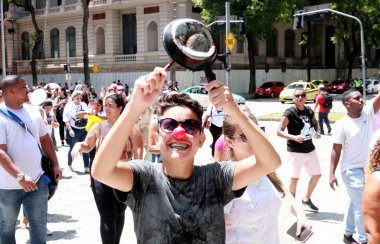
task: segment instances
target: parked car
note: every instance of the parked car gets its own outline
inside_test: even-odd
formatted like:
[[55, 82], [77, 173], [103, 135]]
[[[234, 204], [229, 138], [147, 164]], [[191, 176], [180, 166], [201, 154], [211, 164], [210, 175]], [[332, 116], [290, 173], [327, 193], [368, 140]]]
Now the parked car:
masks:
[[279, 96], [279, 95], [284, 88], [285, 86], [283, 82], [279, 81], [271, 81], [263, 83], [260, 87], [258, 87], [255, 92], [255, 97], [272, 97]]
[[327, 91], [330, 93], [342, 93], [349, 89], [350, 87], [350, 82], [349, 80], [345, 80], [340, 79], [332, 81], [332, 83], [328, 86]]
[[378, 77], [371, 77], [366, 80], [366, 92], [369, 94], [378, 93], [378, 87], [380, 84], [380, 78]]
[[309, 101], [314, 101], [315, 103], [315, 99], [318, 94], [318, 88], [314, 85], [309, 82], [299, 81], [291, 83], [286, 87], [284, 89], [280, 94], [279, 97], [279, 101], [282, 103], [288, 102], [292, 102], [293, 100], [294, 91], [297, 89], [302, 89], [306, 91], [306, 100]]
[[[183, 93], [189, 94], [192, 99], [197, 100], [204, 109], [208, 109], [207, 108], [210, 104], [208, 93], [204, 86], [191, 86], [180, 92]], [[237, 104], [245, 104], [246, 101], [245, 98], [239, 95], [233, 93], [233, 95], [234, 99]]]
[[325, 80], [321, 80], [317, 79], [318, 80], [313, 80], [309, 83], [311, 83], [317, 87], [319, 87], [317, 86], [321, 84], [325, 85], [326, 88], [329, 84], [329, 81]]

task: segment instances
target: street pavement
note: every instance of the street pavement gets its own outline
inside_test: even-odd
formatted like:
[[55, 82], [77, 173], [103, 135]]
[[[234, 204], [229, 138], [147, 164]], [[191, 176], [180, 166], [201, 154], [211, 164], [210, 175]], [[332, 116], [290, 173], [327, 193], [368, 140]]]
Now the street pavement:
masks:
[[[57, 153], [61, 167], [63, 168], [63, 177], [59, 183], [59, 187], [55, 195], [49, 202], [48, 228], [53, 231], [53, 235], [47, 238], [49, 243], [89, 243], [94, 244], [101, 243], [99, 231], [99, 215], [97, 211], [90, 186], [90, 175], [84, 174], [83, 164], [77, 164], [73, 165], [75, 172], [70, 172], [66, 170], [67, 166], [67, 155], [68, 147], [60, 147]], [[329, 173], [330, 156], [332, 145], [332, 136], [326, 135], [319, 139], [314, 140], [321, 163], [322, 173], [322, 177], [312, 197], [313, 202], [319, 207], [320, 211], [315, 213], [305, 211], [312, 223], [314, 233], [307, 243], [342, 243], [343, 234], [342, 229], [343, 214], [346, 207], [347, 196], [338, 170], [337, 175], [339, 183], [339, 187], [334, 191], [329, 187], [328, 179]], [[260, 126], [264, 126], [267, 135], [280, 155], [283, 162], [281, 167], [277, 171], [286, 186], [289, 180], [289, 174], [286, 161], [286, 141], [276, 135], [276, 130], [278, 125], [278, 121], [259, 121]], [[290, 227], [295, 220], [295, 218], [289, 214], [290, 205], [288, 201], [284, 199], [279, 218], [280, 226], [280, 236], [281, 244], [296, 243], [293, 239], [286, 234], [286, 230]], [[125, 218], [126, 219], [123, 233], [121, 243], [136, 243], [136, 240], [133, 229], [133, 222], [131, 212], [127, 209]], [[212, 161], [211, 154], [209, 147], [211, 140], [211, 134], [206, 130], [207, 140], [203, 147], [199, 151], [195, 160], [197, 164], [203, 164]], [[300, 179], [296, 198], [298, 202], [301, 202], [301, 198], [305, 193], [308, 181], [308, 175], [303, 171]], [[16, 236], [17, 243], [28, 243], [29, 237], [28, 230], [21, 229], [17, 225]], [[257, 108], [258, 104], [249, 104]], [[278, 112], [283, 110], [277, 107]], [[334, 125], [332, 127], [334, 131]]]

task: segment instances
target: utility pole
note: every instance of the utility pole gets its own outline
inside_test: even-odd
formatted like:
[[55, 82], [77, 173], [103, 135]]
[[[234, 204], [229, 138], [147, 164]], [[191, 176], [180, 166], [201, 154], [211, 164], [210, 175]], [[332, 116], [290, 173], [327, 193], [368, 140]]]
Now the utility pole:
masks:
[[0, 4], [1, 4], [0, 10], [1, 12], [1, 36], [2, 54], [2, 75], [3, 79], [4, 79], [6, 75], [6, 71], [5, 54], [5, 48], [4, 31], [4, 24], [3, 7], [3, 0], [1, 0]]
[[[226, 85], [229, 86], [229, 83], [231, 79], [231, 71], [230, 73], [231, 67], [231, 61], [229, 51], [228, 53], [229, 48], [226, 41], [226, 47], [225, 45], [226, 51], [226, 66], [227, 64], [226, 71]], [[227, 41], [227, 37], [230, 32], [230, 2], [226, 1], [228, 2], [225, 2], [226, 22], [226, 39]]]

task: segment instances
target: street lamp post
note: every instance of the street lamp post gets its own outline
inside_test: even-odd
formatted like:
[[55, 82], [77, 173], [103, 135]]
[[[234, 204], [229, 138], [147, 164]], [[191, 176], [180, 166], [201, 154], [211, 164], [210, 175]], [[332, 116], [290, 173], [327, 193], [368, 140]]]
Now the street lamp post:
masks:
[[341, 12], [328, 8], [324, 8], [326, 9], [321, 9], [312, 11], [304, 12], [301, 13], [297, 11], [295, 15], [294, 13], [294, 17], [302, 16], [306, 15], [310, 15], [323, 12], [330, 12], [347, 17], [355, 20], [359, 23], [360, 29], [361, 49], [361, 54], [362, 70], [363, 90], [363, 97], [364, 103], [366, 100], [366, 89], [365, 85], [366, 79], [366, 73], [365, 54], [364, 34], [362, 22], [357, 17]]
[[2, 54], [2, 76], [4, 79], [6, 75], [6, 71], [5, 54], [5, 49], [4, 32], [4, 24], [3, 7], [3, 0], [0, 0], [0, 7], [1, 15], [0, 13], [1, 19], [1, 36]]

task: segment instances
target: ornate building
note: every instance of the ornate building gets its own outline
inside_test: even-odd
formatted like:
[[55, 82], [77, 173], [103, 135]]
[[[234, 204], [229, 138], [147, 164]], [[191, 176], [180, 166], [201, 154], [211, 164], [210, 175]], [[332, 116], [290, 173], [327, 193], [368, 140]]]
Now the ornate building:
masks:
[[[130, 0], [92, 0], [89, 7], [90, 11], [88, 30], [88, 38], [90, 66], [97, 66], [98, 75], [91, 74], [91, 79], [95, 81], [99, 79], [99, 74], [134, 72], [146, 72], [152, 70], [156, 66], [164, 66], [169, 60], [162, 44], [162, 32], [166, 24], [177, 18], [189, 18], [200, 19], [200, 10], [192, 6], [192, 0], [161, 0], [157, 1], [147, 0], [134, 1]], [[83, 49], [82, 38], [83, 10], [81, 0], [33, 0], [38, 24], [44, 34], [44, 38], [38, 50], [37, 70], [40, 75], [47, 74], [64, 75], [64, 64], [69, 63], [71, 68], [71, 73], [81, 73], [83, 69]], [[281, 70], [281, 64], [285, 63], [288, 70], [300, 70], [305, 69], [306, 60], [304, 48], [298, 44], [305, 29], [295, 30], [290, 26], [283, 23], [277, 23], [273, 32], [272, 36], [264, 40], [258, 41], [255, 56], [256, 68], [264, 70], [266, 63], [271, 70]], [[30, 74], [31, 42], [35, 31], [31, 20], [30, 13], [19, 7], [10, 6], [6, 14], [6, 64], [8, 72], [16, 72], [20, 74]], [[312, 59], [311, 64], [314, 69], [332, 69], [338, 71], [329, 73], [325, 79], [332, 79], [339, 75], [339, 70], [345, 68], [345, 61], [342, 48], [332, 44], [330, 39], [334, 32], [334, 25], [327, 23], [313, 23], [313, 33], [317, 33], [316, 43], [312, 47], [311, 51]], [[231, 58], [233, 69], [248, 70], [248, 57], [247, 44], [242, 40], [235, 45]], [[368, 50], [367, 54], [371, 65], [376, 65], [380, 55], [372, 50]], [[225, 51], [224, 43], [225, 37], [216, 35], [217, 42], [221, 44], [219, 48], [221, 53]], [[220, 70], [220, 65], [216, 64], [215, 68]], [[289, 80], [297, 76], [295, 72]], [[257, 80], [261, 80], [260, 71]]]

